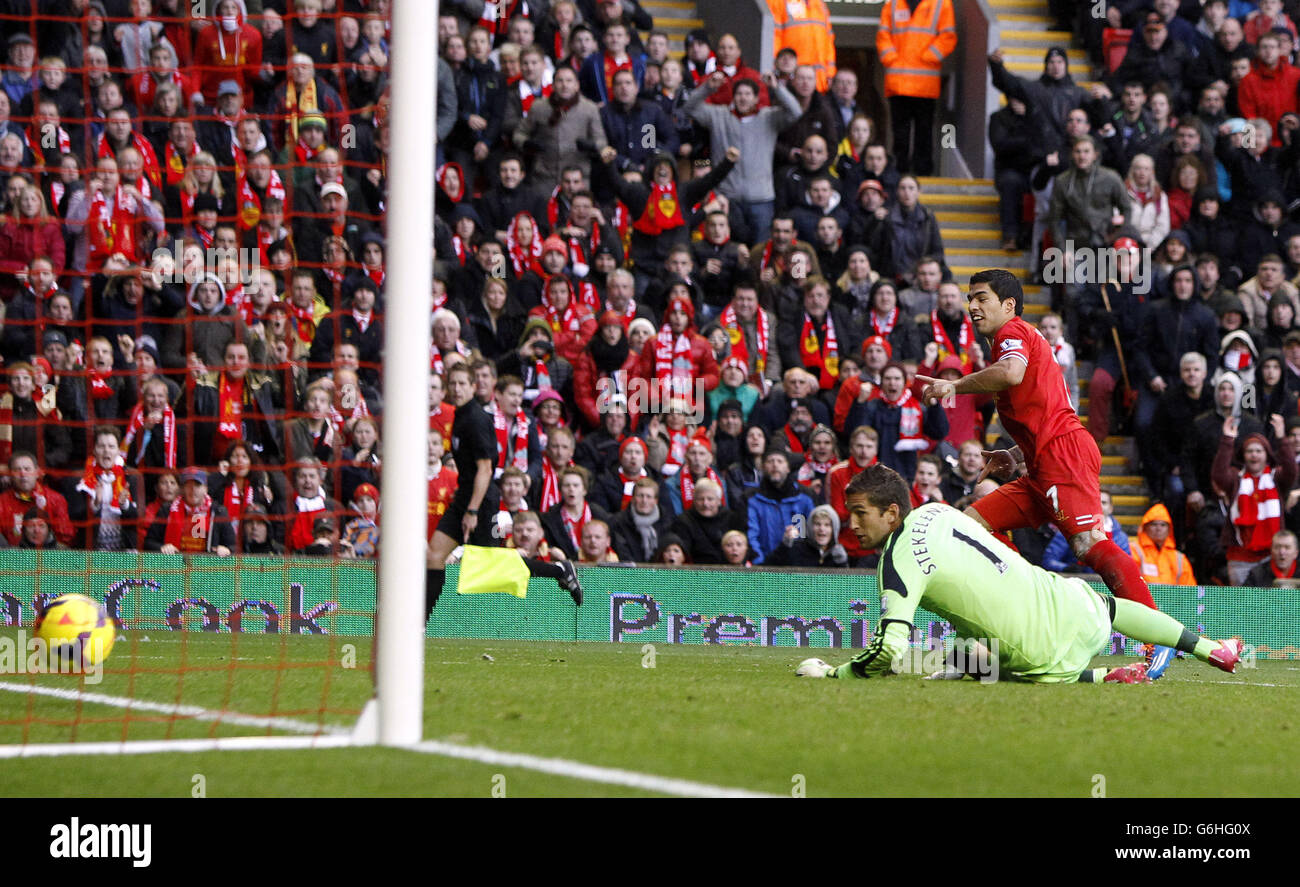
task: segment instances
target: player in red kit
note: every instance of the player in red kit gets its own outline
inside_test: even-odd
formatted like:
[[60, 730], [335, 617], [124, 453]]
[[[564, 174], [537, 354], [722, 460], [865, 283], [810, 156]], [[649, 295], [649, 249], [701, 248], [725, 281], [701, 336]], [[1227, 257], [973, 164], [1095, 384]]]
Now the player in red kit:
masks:
[[[1049, 520], [1062, 530], [1078, 560], [1098, 574], [1115, 596], [1156, 608], [1137, 563], [1107, 537], [1100, 499], [1100, 450], [1073, 410], [1065, 380], [1049, 344], [1036, 328], [1022, 320], [1023, 292], [1020, 283], [1008, 270], [995, 269], [978, 272], [970, 278], [968, 310], [976, 329], [992, 343], [993, 364], [953, 382], [917, 375], [925, 386], [921, 397], [926, 406], [960, 394], [994, 393], [1000, 423], [1017, 444], [1013, 449], [991, 452], [983, 475], [1006, 479], [1022, 462], [1027, 473], [969, 506], [965, 512], [993, 532], [1038, 526]], [[1154, 653], [1161, 665], [1154, 677], [1162, 673], [1174, 651], [1164, 654], [1159, 647]]]

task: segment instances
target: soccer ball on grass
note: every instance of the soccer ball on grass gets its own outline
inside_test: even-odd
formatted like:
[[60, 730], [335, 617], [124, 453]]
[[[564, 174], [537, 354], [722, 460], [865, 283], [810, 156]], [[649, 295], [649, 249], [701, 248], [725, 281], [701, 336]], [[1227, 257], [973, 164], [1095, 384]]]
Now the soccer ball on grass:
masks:
[[102, 662], [110, 653], [116, 637], [116, 626], [109, 617], [103, 603], [79, 594], [65, 594], [48, 601], [34, 626], [36, 635], [44, 641], [53, 661], [85, 668]]

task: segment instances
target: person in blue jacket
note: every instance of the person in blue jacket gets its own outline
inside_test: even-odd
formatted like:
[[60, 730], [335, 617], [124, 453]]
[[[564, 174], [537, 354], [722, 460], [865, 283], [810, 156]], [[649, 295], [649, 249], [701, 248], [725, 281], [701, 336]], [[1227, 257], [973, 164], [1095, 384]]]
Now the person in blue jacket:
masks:
[[748, 502], [748, 541], [755, 555], [752, 563], [761, 564], [781, 545], [787, 527], [792, 526], [804, 533], [809, 532], [808, 520], [814, 507], [813, 500], [794, 479], [791, 473], [790, 456], [784, 448], [772, 447], [765, 453], [763, 463], [763, 478], [758, 488], [750, 496]]
[[[1041, 566], [1047, 570], [1055, 572], [1088, 572], [1087, 568], [1080, 566], [1067, 541], [1058, 528], [1044, 550]], [[1104, 519], [1104, 529], [1117, 546], [1127, 554], [1131, 554], [1130, 542], [1126, 533], [1119, 521], [1114, 515], [1111, 494], [1105, 490], [1100, 493]]]

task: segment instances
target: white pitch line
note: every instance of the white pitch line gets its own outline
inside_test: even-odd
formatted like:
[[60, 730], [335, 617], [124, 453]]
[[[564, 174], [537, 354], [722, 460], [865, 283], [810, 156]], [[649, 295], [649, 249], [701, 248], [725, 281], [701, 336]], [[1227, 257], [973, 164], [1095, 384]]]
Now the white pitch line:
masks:
[[[61, 755], [130, 754], [344, 747], [351, 745], [350, 729], [309, 723], [282, 717], [269, 717], [217, 711], [190, 705], [166, 704], [69, 689], [0, 682], [0, 691], [33, 694], [86, 703], [173, 715], [203, 721], [212, 721], [315, 735], [299, 737], [249, 737], [14, 745], [0, 746], [0, 759]], [[564, 777], [685, 797], [754, 798], [780, 796], [584, 763], [431, 740], [398, 749], [473, 761], [490, 765], [526, 769]]]
[[276, 729], [303, 734], [349, 735], [349, 728], [314, 724], [290, 718], [261, 716], [219, 711], [196, 706], [149, 702], [131, 698], [53, 687], [46, 687], [0, 682], [0, 691], [31, 694], [87, 703], [176, 716], [201, 721], [216, 721], [241, 726]]
[[347, 747], [352, 744], [350, 737], [345, 735], [321, 735], [317, 736], [271, 736], [157, 740], [137, 740], [121, 742], [81, 742], [0, 746], [0, 759], [86, 755], [126, 755], [205, 752], [216, 751], [287, 750]]
[[689, 797], [734, 798], [770, 798], [781, 796], [741, 789], [719, 786], [613, 768], [604, 767], [560, 758], [545, 758], [527, 754], [498, 751], [490, 748], [465, 746], [428, 739], [414, 745], [400, 747], [408, 750], [473, 761], [498, 766], [526, 769], [587, 781], [618, 785], [660, 793]]

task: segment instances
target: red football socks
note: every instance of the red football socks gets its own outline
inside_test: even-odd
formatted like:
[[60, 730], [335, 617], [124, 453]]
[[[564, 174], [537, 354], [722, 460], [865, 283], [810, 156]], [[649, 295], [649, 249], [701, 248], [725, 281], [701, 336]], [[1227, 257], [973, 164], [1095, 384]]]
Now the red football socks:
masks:
[[1142, 604], [1152, 609], [1157, 609], [1148, 587], [1136, 562], [1112, 541], [1105, 539], [1094, 544], [1081, 561], [1097, 573], [1116, 597]]

